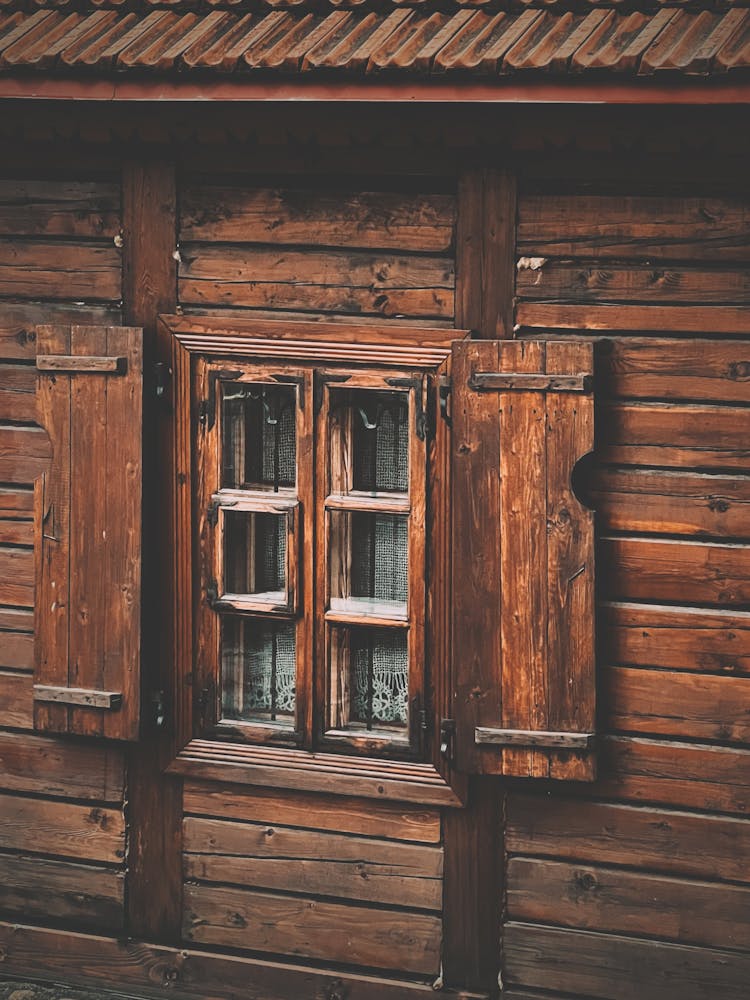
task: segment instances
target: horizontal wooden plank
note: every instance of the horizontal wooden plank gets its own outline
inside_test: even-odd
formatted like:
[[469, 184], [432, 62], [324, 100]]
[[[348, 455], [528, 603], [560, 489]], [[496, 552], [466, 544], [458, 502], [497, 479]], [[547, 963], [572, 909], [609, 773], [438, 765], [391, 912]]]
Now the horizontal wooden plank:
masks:
[[453, 315], [455, 275], [452, 260], [445, 258], [374, 255], [362, 252], [278, 251], [248, 247], [216, 247], [189, 244], [181, 248], [179, 298], [181, 303], [284, 309], [306, 309], [354, 314], [365, 313], [393, 316], [449, 317]]
[[476, 744], [491, 746], [506, 746], [552, 748], [558, 748], [576, 750], [588, 749], [592, 746], [595, 738], [593, 733], [535, 731], [502, 729], [487, 727], [475, 727], [474, 740]]
[[507, 803], [506, 849], [511, 854], [542, 856], [587, 863], [614, 864], [704, 879], [722, 879], [750, 883], [750, 822], [744, 819], [592, 801], [558, 795], [510, 794]]
[[698, 881], [597, 866], [528, 858], [512, 858], [507, 865], [507, 909], [510, 920], [550, 923], [583, 929], [657, 937], [682, 943], [721, 948], [747, 948], [750, 943], [750, 887]]
[[32, 549], [23, 547], [17, 548], [0, 546], [0, 603], [29, 608], [34, 606], [34, 554]]
[[1, 178], [0, 183], [0, 236], [18, 235], [29, 236], [78, 236], [96, 238], [113, 237], [120, 231], [120, 184], [97, 181], [78, 181]]
[[4, 630], [33, 633], [34, 625], [34, 617], [33, 612], [27, 609], [23, 609], [0, 606], [0, 629]]
[[251, 948], [257, 951], [426, 975], [438, 975], [440, 959], [441, 922], [438, 917], [426, 914], [343, 904], [223, 887], [187, 884], [185, 888], [183, 936], [188, 941], [239, 948]]
[[366, 799], [290, 792], [217, 783], [206, 784], [186, 780], [184, 787], [184, 813], [236, 820], [277, 824], [390, 839], [430, 843], [438, 843], [441, 837], [439, 812], [401, 804], [388, 804]]
[[692, 333], [705, 334], [709, 332], [746, 335], [750, 329], [750, 306], [679, 305], [657, 305], [540, 303], [520, 301], [516, 311], [516, 324], [522, 327], [588, 330], [611, 330], [615, 331]]
[[230, 242], [412, 250], [426, 252], [447, 252], [452, 244], [456, 211], [454, 196], [445, 194], [417, 194], [402, 192], [349, 192], [338, 187], [332, 190], [230, 187], [223, 185], [187, 183], [180, 192], [180, 241]]
[[588, 790], [600, 797], [639, 802], [661, 803], [678, 807], [743, 815], [750, 813], [750, 751], [744, 749], [666, 741], [636, 737], [613, 736], [601, 740], [599, 751], [599, 781]]
[[51, 456], [51, 448], [49, 438], [45, 431], [38, 427], [0, 425], [0, 482], [29, 484], [46, 470]]
[[0, 908], [4, 913], [26, 919], [46, 921], [64, 921], [74, 926], [115, 932], [122, 929], [124, 922], [124, 873], [78, 863], [12, 855], [0, 855]]
[[81, 706], [103, 710], [114, 710], [120, 708], [122, 701], [122, 694], [118, 692], [105, 691], [94, 689], [59, 686], [43, 684], [34, 684], [33, 695], [35, 701]]
[[597, 525], [601, 530], [646, 533], [697, 535], [719, 538], [750, 537], [750, 477], [711, 475], [674, 471], [627, 468], [597, 467], [583, 486], [588, 504], [597, 511]]
[[36, 371], [68, 373], [123, 375], [127, 373], [127, 361], [126, 357], [102, 356], [73, 356], [51, 355], [36, 355]]
[[746, 472], [750, 451], [750, 408], [743, 407], [658, 403], [634, 403], [622, 402], [602, 406], [598, 414], [598, 439], [597, 456], [600, 460], [612, 463], [707, 469], [725, 469]]
[[658, 262], [650, 265], [626, 264], [585, 260], [567, 261], [549, 260], [535, 268], [524, 267], [522, 257], [517, 271], [516, 294], [523, 301], [558, 303], [589, 303], [612, 304], [616, 303], [671, 304], [680, 305], [690, 303], [729, 305], [747, 305], [750, 301], [750, 276], [746, 269], [710, 269], [673, 265], [660, 266]]
[[[3, 974], [56, 983], [60, 981], [101, 990], [103, 982], [117, 990], [128, 989], [155, 996], [164, 992], [160, 983], [166, 982], [181, 996], [204, 1000], [209, 996], [218, 1000], [289, 1000], [289, 997], [333, 997], [343, 990], [347, 1000], [426, 1000], [435, 996], [431, 984], [352, 972], [213, 953], [199, 950], [152, 945], [123, 937], [104, 937], [0, 922], [0, 945], [3, 955]], [[440, 995], [448, 1000], [483, 1000], [476, 993], [443, 989]]]
[[5, 545], [18, 545], [33, 546], [34, 527], [32, 519], [27, 519], [5, 518], [0, 515], [0, 546]]
[[31, 486], [19, 485], [0, 487], [0, 518], [10, 519], [23, 518], [31, 518], [33, 514], [33, 490]]
[[[255, 319], [265, 321], [271, 320], [277, 322], [281, 320], [291, 322], [322, 323], [348, 326], [353, 323], [353, 318], [345, 314], [340, 315], [313, 310], [307, 311], [284, 310], [281, 316], [277, 310], [254, 309], [251, 316]], [[452, 319], [408, 317], [399, 317], [398, 323], [401, 330], [410, 330], [417, 338], [421, 330], [435, 331], [442, 330], [451, 338], [455, 340], [455, 328]], [[185, 319], [204, 319], [216, 315], [211, 306], [183, 305], [182, 314]], [[221, 315], [226, 325], [247, 319], [248, 311], [241, 308], [222, 308]], [[383, 331], [382, 317], [357, 314], [355, 323], [364, 328], [370, 328], [372, 338], [372, 327], [377, 326]], [[395, 322], [391, 320], [388, 326]]]
[[82, 741], [76, 741], [14, 733], [0, 732], [0, 789], [71, 798], [116, 802], [122, 801], [124, 788], [124, 756], [119, 748]]
[[121, 863], [125, 855], [125, 821], [121, 810], [4, 794], [0, 794], [0, 805], [4, 819], [0, 831], [0, 848], [54, 855], [102, 862]]
[[621, 603], [603, 603], [599, 609], [600, 634], [603, 639], [603, 654], [611, 664], [660, 667], [676, 670], [690, 670], [742, 675], [750, 673], [750, 612], [719, 610], [709, 611], [695, 608]]
[[[32, 670], [34, 663], [34, 637], [31, 633], [2, 630], [0, 634], [0, 667], [11, 668], [15, 670]], [[4, 614], [3, 609], [0, 608], [0, 622]]]
[[639, 600], [657, 603], [679, 601], [700, 604], [714, 604], [725, 607], [747, 605], [750, 601], [750, 546], [741, 544], [687, 541], [638, 537], [605, 537], [600, 540], [598, 571], [602, 597], [614, 600]]
[[[32, 693], [33, 679], [30, 673], [4, 671], [0, 669], [0, 726], [33, 730], [33, 702]], [[4, 634], [0, 632], [0, 648], [4, 641]], [[5, 658], [4, 652], [0, 650], [0, 660]]]
[[185, 874], [188, 879], [290, 891], [440, 911], [442, 899], [442, 852], [439, 848], [330, 833], [256, 824], [187, 817], [183, 824]]
[[121, 296], [121, 257], [113, 243], [106, 245], [33, 241], [16, 239], [0, 240], [0, 295], [11, 297], [118, 301]]
[[107, 306], [77, 305], [48, 302], [32, 302], [0, 301], [0, 359], [21, 360], [33, 361], [36, 355], [36, 339], [35, 326], [44, 323], [70, 323], [78, 325], [118, 325], [122, 322], [120, 305]]
[[701, 740], [713, 740], [725, 743], [750, 743], [750, 677], [728, 677], [626, 667], [608, 667], [602, 671], [602, 716], [606, 729]]
[[664, 1000], [673, 997], [688, 1000], [745, 1000], [750, 969], [750, 955], [734, 952], [597, 933], [509, 922], [504, 930], [505, 979], [510, 983], [608, 1000]]
[[36, 380], [34, 369], [27, 365], [0, 364], [0, 420], [27, 421], [31, 422], [35, 420], [36, 414], [36, 402], [35, 398]]
[[531, 256], [618, 258], [658, 260], [699, 260], [746, 261], [750, 252], [750, 203], [744, 198], [657, 196], [627, 196], [549, 193], [524, 195], [519, 199], [518, 222], [518, 246], [521, 253]]

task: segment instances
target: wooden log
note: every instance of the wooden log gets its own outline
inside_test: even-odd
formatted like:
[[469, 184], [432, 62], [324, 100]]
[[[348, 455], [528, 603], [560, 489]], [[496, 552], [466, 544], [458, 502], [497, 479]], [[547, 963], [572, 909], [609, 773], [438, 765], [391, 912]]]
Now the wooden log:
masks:
[[543, 265], [532, 268], [523, 266], [520, 258], [515, 292], [522, 301], [554, 303], [591, 303], [689, 304], [746, 305], [750, 303], [750, 275], [743, 269], [709, 270], [672, 264], [626, 265], [597, 261], [546, 261]]
[[664, 332], [705, 334], [709, 332], [745, 335], [750, 327], [750, 310], [747, 306], [717, 305], [656, 305], [554, 304], [521, 301], [516, 309], [516, 323], [521, 327], [550, 329], [603, 330], [664, 333]]
[[446, 253], [452, 245], [456, 213], [455, 198], [447, 194], [414, 194], [405, 192], [328, 190], [316, 189], [231, 187], [219, 184], [188, 183], [180, 194], [180, 241], [233, 242], [294, 245], [409, 250], [421, 252]]
[[604, 637], [603, 654], [611, 664], [668, 668], [672, 670], [688, 670], [743, 675], [750, 672], [750, 612], [719, 610], [710, 611], [693, 608], [632, 604], [604, 603], [600, 608], [601, 631]]
[[640, 600], [654, 603], [682, 601], [699, 604], [715, 604], [723, 607], [740, 606], [750, 603], [750, 545], [702, 542], [636, 537], [606, 537], [601, 539], [599, 550], [602, 596], [614, 600]]
[[[34, 662], [34, 638], [33, 633], [20, 632], [1, 630], [0, 635], [0, 667], [10, 668], [16, 670], [32, 670]], [[4, 609], [0, 608], [0, 623], [5, 615]]]
[[317, 901], [288, 895], [280, 896], [241, 889], [187, 884], [185, 888], [185, 905], [183, 935], [185, 940], [237, 948], [247, 948], [279, 955], [289, 955], [424, 975], [438, 974], [441, 925], [439, 918], [428, 914]]
[[33, 521], [30, 519], [24, 519], [6, 518], [0, 517], [0, 545], [16, 545], [33, 546]]
[[510, 983], [609, 1000], [662, 1000], [666, 997], [677, 997], [684, 1000], [745, 1000], [750, 969], [750, 956], [741, 953], [660, 942], [614, 935], [509, 922], [505, 927], [504, 948], [506, 963], [506, 980]]
[[603, 531], [696, 535], [718, 538], [738, 538], [750, 536], [750, 477], [710, 475], [676, 471], [597, 467], [583, 486], [587, 502], [596, 509], [598, 527]]
[[29, 548], [0, 547], [0, 603], [29, 608], [34, 607], [34, 557], [33, 550]]
[[0, 517], [7, 519], [15, 519], [32, 518], [34, 509], [33, 500], [33, 489], [29, 486], [15, 485], [0, 487]]
[[52, 236], [100, 238], [113, 238], [120, 230], [120, 192], [118, 184], [98, 181], [74, 181], [1, 178], [0, 183], [0, 236]]
[[442, 850], [431, 847], [272, 826], [187, 817], [184, 824], [185, 876], [193, 881], [231, 883], [242, 886], [274, 889], [439, 911], [442, 899]]
[[5, 913], [27, 919], [46, 921], [64, 921], [72, 926], [116, 932], [122, 929], [124, 910], [124, 873], [78, 863], [0, 854], [0, 907]]
[[[144, 993], [154, 990], [154, 983], [168, 982], [180, 995], [201, 1000], [208, 996], [221, 1000], [287, 1000], [291, 996], [332, 996], [345, 989], [347, 1000], [427, 1000], [435, 995], [431, 984], [359, 973], [212, 953], [198, 950], [151, 945], [123, 937], [118, 939], [0, 922], [0, 947], [3, 951], [3, 975], [21, 976], [54, 983], [65, 982], [99, 990], [105, 982], [115, 989], [125, 988]], [[444, 989], [441, 994], [448, 1000], [482, 1000], [478, 994]]]
[[0, 629], [21, 632], [33, 632], [34, 624], [34, 616], [32, 610], [0, 606]]
[[62, 323], [115, 325], [121, 322], [121, 312], [118, 306], [72, 305], [50, 302], [41, 303], [37, 302], [30, 303], [0, 301], [0, 359], [33, 361], [36, 355], [36, 340], [35, 325], [43, 323]]
[[642, 733], [658, 736], [670, 736], [701, 740], [713, 740], [724, 743], [750, 743], [750, 679], [742, 677], [725, 677], [626, 667], [608, 667], [603, 672], [602, 712], [607, 730]]
[[613, 864], [702, 879], [724, 879], [750, 884], [750, 822], [744, 819], [600, 802], [583, 801], [578, 798], [517, 793], [509, 795], [507, 807], [507, 848], [509, 853], [547, 857], [599, 864]]
[[45, 431], [38, 427], [17, 426], [0, 424], [0, 481], [8, 483], [30, 484], [45, 471], [48, 466], [51, 455], [49, 439]]
[[665, 196], [625, 196], [574, 194], [529, 194], [519, 200], [518, 231], [518, 251], [526, 256], [652, 259], [674, 261], [697, 260], [746, 261], [750, 252], [750, 205], [746, 198], [712, 198]]
[[14, 795], [0, 794], [0, 802], [4, 819], [0, 833], [0, 848], [27, 851], [31, 848], [37, 853], [120, 864], [125, 855], [125, 821], [121, 810], [75, 804]]
[[509, 919], [536, 922], [553, 922], [562, 926], [667, 939], [681, 943], [721, 948], [747, 949], [750, 938], [750, 888], [670, 877], [596, 866], [530, 858], [512, 858], [508, 864], [507, 906]]
[[[4, 671], [0, 669], [0, 725], [7, 727], [21, 729], [33, 729], [33, 696], [32, 691], [33, 681], [31, 675], [27, 673]], [[4, 635], [0, 634], [0, 645], [4, 645]], [[0, 660], [5, 658], [5, 652], [0, 650]]]
[[21, 298], [39, 298], [117, 301], [121, 298], [121, 259], [113, 243], [106, 245], [49, 242], [15, 239], [0, 242], [0, 295]]
[[124, 762], [122, 752], [119, 748], [28, 735], [0, 732], [0, 788], [43, 795], [121, 803], [124, 787]]
[[361, 312], [389, 316], [449, 317], [453, 315], [455, 280], [452, 261], [444, 258], [394, 256], [387, 254], [376, 255], [361, 252], [277, 251], [241, 246], [217, 247], [188, 244], [181, 248], [179, 295], [180, 303], [282, 309], [306, 309], [357, 314]]
[[370, 800], [338, 796], [327, 796], [302, 792], [279, 793], [274, 790], [216, 783], [204, 784], [187, 780], [184, 789], [184, 813], [195, 815], [339, 832], [397, 840], [436, 843], [440, 842], [440, 813], [401, 804], [393, 805]]
[[35, 397], [36, 381], [33, 368], [26, 365], [14, 365], [0, 364], [0, 420], [26, 421], [31, 422], [35, 421], [36, 410]]

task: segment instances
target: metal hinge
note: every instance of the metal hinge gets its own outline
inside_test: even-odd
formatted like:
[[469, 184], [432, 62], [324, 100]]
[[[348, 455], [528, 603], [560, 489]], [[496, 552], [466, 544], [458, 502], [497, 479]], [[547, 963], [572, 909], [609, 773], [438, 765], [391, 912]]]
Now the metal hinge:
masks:
[[450, 763], [453, 763], [455, 758], [455, 737], [456, 727], [455, 720], [451, 719], [442, 719], [440, 726], [440, 755]]

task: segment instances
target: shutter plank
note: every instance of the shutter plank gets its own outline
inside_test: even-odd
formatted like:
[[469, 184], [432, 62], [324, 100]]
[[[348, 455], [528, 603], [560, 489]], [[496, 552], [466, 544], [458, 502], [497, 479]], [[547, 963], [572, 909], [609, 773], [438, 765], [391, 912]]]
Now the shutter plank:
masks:
[[[574, 496], [570, 479], [576, 463], [593, 448], [593, 397], [589, 391], [559, 391], [560, 380], [592, 374], [592, 346], [584, 342], [484, 342], [455, 343], [453, 350], [454, 453], [453, 532], [454, 653], [457, 665], [456, 712], [458, 768], [478, 773], [591, 781], [595, 777], [593, 741], [594, 723], [594, 549], [593, 516]], [[478, 373], [497, 373], [496, 389], [471, 377]], [[521, 379], [509, 389], [505, 375], [556, 377]], [[498, 441], [500, 449], [486, 449], [487, 441]]]
[[[133, 740], [138, 736], [140, 628], [140, 552], [142, 445], [142, 332], [128, 328], [76, 327], [39, 327], [39, 354], [83, 358], [81, 369], [39, 373], [39, 420], [52, 438], [54, 456], [50, 473], [36, 483], [37, 532], [43, 524], [37, 549], [39, 600], [36, 683], [41, 696], [35, 705], [35, 729]], [[117, 371], [88, 370], [86, 359], [91, 358], [127, 358]], [[52, 688], [70, 692], [61, 705], [50, 704], [42, 694]], [[75, 691], [109, 694], [108, 698], [80, 698]]]

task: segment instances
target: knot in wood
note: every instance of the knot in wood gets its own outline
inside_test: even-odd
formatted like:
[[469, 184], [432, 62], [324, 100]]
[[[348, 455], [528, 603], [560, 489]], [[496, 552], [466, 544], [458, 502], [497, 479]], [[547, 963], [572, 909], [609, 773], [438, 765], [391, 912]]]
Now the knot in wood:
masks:
[[348, 988], [342, 981], [337, 979], [330, 983], [325, 990], [325, 1000], [346, 1000], [349, 992]]

